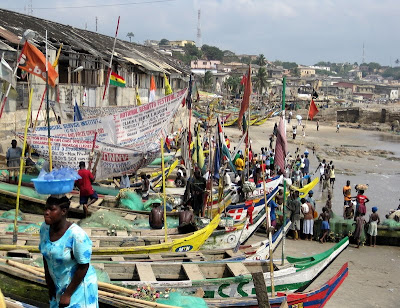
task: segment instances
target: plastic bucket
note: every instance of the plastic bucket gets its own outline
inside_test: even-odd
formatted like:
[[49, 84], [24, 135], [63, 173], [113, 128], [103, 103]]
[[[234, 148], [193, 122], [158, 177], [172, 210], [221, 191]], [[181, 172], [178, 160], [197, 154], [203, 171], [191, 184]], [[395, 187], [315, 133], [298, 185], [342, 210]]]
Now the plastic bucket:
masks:
[[32, 179], [32, 181], [37, 192], [41, 194], [63, 194], [71, 192], [73, 189], [75, 180], [71, 179], [65, 180], [50, 180]]

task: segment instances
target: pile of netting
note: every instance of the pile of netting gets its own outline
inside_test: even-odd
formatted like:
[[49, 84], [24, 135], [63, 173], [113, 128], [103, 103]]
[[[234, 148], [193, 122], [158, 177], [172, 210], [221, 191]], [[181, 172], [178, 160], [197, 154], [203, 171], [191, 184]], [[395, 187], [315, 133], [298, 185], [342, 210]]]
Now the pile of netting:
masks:
[[[39, 234], [40, 232], [40, 228], [42, 223], [33, 224], [32, 222], [32, 224], [24, 225], [17, 225], [18, 233]], [[13, 232], [14, 228], [14, 224], [10, 224], [6, 227], [5, 231], [8, 232]]]
[[[147, 219], [135, 219], [132, 223], [134, 229], [150, 229], [149, 222], [149, 220]], [[179, 222], [178, 218], [172, 217], [167, 217], [167, 224], [168, 228], [177, 228], [179, 224]]]
[[108, 231], [113, 232], [117, 230], [121, 230], [130, 231], [134, 229], [132, 222], [123, 218], [117, 214], [113, 212], [109, 211], [98, 211], [94, 213], [89, 217], [84, 219], [79, 222], [80, 227], [85, 228], [107, 228]]
[[[14, 220], [15, 218], [15, 209], [10, 210], [6, 211], [0, 216], [1, 219], [11, 220]], [[18, 213], [17, 221], [20, 221], [24, 219], [25, 218], [24, 214], [20, 211]]]
[[[330, 230], [329, 239], [336, 242], [347, 236], [351, 237], [355, 231], [356, 227], [355, 221], [352, 219], [345, 219], [341, 216], [334, 214], [336, 213], [331, 213], [331, 217], [329, 222], [330, 226]], [[322, 220], [314, 220], [314, 237], [318, 238], [322, 237], [321, 224], [322, 226]], [[365, 243], [366, 237], [365, 230], [363, 229], [361, 233], [360, 241]]]
[[[164, 201], [160, 198], [154, 198], [150, 199], [143, 203], [141, 197], [135, 192], [131, 189], [127, 188], [129, 189], [121, 189], [117, 197], [119, 201], [119, 207], [120, 207], [132, 210], [141, 211], [149, 211], [153, 208], [153, 204], [157, 203], [162, 205]], [[171, 206], [168, 202], [166, 205], [167, 207], [167, 211], [169, 211], [173, 208]]]
[[[33, 188], [21, 186], [20, 189], [20, 194], [26, 196], [38, 199], [45, 200], [47, 199], [48, 195], [43, 195], [36, 192]], [[18, 186], [5, 183], [0, 183], [0, 189], [3, 190], [15, 193], [17, 193]]]
[[399, 229], [400, 229], [400, 222], [395, 221], [397, 220], [391, 219], [387, 219], [382, 222], [382, 225], [387, 226], [390, 230]]

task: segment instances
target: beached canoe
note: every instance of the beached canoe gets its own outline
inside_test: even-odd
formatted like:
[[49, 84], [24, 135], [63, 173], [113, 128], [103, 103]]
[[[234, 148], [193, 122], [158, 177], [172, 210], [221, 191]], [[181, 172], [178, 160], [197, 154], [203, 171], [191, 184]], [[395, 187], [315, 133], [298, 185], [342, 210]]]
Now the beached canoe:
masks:
[[[121, 247], [121, 239], [117, 238], [118, 245], [117, 246], [113, 240], [113, 236], [102, 237], [103, 242], [102, 244], [110, 247], [99, 247], [100, 243], [100, 240], [96, 240], [96, 238], [92, 236], [92, 240], [95, 247], [93, 249], [93, 254], [139, 254], [150, 253], [173, 252], [185, 252], [198, 250], [212, 233], [218, 225], [220, 221], [220, 215], [217, 215], [207, 226], [189, 235], [183, 235], [168, 242], [164, 242], [162, 238], [156, 237], [159, 243], [154, 243], [149, 241], [141, 240], [134, 237], [129, 237], [125, 239], [125, 243], [129, 247]], [[38, 237], [30, 236], [21, 236], [19, 239], [18, 245], [0, 245], [0, 250], [7, 250], [24, 249], [33, 252], [38, 252]], [[4, 243], [6, 241], [10, 242], [10, 236], [0, 236], [0, 241]], [[137, 243], [137, 240], [145, 245], [139, 246], [132, 246]]]
[[[268, 289], [270, 289], [270, 263], [266, 261], [243, 261], [221, 262], [173, 262], [169, 263], [163, 262], [140, 263], [136, 262], [117, 262], [94, 263], [93, 265], [106, 272], [113, 284], [133, 289], [149, 285], [162, 292], [172, 288], [187, 294], [194, 294], [199, 288], [203, 289], [205, 298], [226, 298], [255, 297], [255, 291], [251, 273], [262, 272]], [[299, 258], [291, 257], [286, 258], [287, 264], [281, 267], [274, 265], [275, 291], [302, 291], [348, 246], [348, 239], [346, 238], [333, 247], [322, 253], [308, 257]]]
[[237, 117], [235, 118], [231, 118], [225, 122], [224, 122], [223, 126], [226, 127], [232, 126], [237, 122], [238, 118]]
[[[298, 292], [294, 293], [282, 292], [278, 292], [277, 296], [269, 299], [270, 307], [275, 308], [281, 307], [284, 302], [288, 303], [286, 307], [321, 308], [325, 306], [325, 305], [340, 286], [348, 275], [348, 263], [345, 263], [337, 273], [324, 284], [317, 288], [307, 292]], [[245, 298], [235, 299], [225, 298], [223, 299], [206, 299], [208, 307], [222, 308], [223, 307], [240, 307], [255, 308], [260, 307], [256, 298]]]

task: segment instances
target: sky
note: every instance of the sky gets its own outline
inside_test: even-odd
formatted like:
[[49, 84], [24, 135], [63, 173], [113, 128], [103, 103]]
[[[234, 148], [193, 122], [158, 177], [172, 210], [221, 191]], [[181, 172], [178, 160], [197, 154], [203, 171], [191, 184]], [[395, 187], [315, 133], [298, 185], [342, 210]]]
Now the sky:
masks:
[[[98, 32], [114, 37], [118, 16], [121, 16], [118, 38], [129, 40], [125, 35], [129, 32], [134, 32], [133, 42], [142, 43], [147, 39], [159, 40], [163, 38], [170, 40], [197, 40], [197, 12], [201, 8], [201, 21], [202, 43], [219, 47], [223, 50], [230, 50], [238, 54], [263, 54], [270, 61], [278, 60], [295, 62], [306, 65], [312, 65], [320, 61], [361, 63], [363, 59], [363, 43], [366, 62], [377, 62], [383, 65], [394, 65], [395, 60], [400, 58], [400, 41], [398, 37], [400, 6], [400, 0], [110, 0], [106, 1], [102, 0], [31, 0], [34, 16], [89, 30], [95, 31], [95, 20], [98, 19]], [[2, 8], [24, 13], [29, 5], [30, 0], [2, 0], [0, 4]], [[98, 6], [106, 4], [111, 6]]]

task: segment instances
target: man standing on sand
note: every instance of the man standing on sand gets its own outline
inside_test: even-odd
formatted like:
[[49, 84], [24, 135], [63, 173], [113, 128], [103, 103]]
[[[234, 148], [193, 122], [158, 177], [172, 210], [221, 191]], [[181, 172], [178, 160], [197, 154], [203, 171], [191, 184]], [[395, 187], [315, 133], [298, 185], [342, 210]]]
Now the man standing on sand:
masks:
[[19, 173], [20, 161], [22, 154], [22, 149], [19, 147], [17, 147], [17, 142], [14, 138], [11, 142], [11, 147], [7, 150], [6, 157], [7, 163], [7, 167], [12, 168], [9, 173], [10, 175], [10, 179], [13, 178], [16, 183], [17, 179]]
[[88, 207], [93, 203], [98, 200], [98, 196], [97, 194], [93, 189], [92, 184], [95, 179], [95, 173], [93, 174], [92, 175], [91, 171], [86, 169], [85, 166], [85, 162], [81, 161], [79, 164], [79, 168], [78, 175], [82, 178], [78, 180], [77, 179], [76, 184], [80, 191], [80, 204], [84, 206], [83, 207], [85, 217], [87, 217], [88, 211]]
[[319, 130], [319, 121], [317, 119], [316, 126], [318, 132]]
[[380, 222], [380, 219], [378, 214], [377, 213], [378, 208], [376, 207], [372, 207], [372, 212], [373, 212], [370, 216], [369, 221], [369, 225], [368, 232], [367, 232], [370, 236], [370, 245], [371, 247], [375, 247], [376, 245], [377, 227], [377, 226]]
[[314, 198], [313, 199], [313, 194], [314, 194], [312, 190], [310, 190], [308, 194], [308, 198], [307, 196], [305, 200], [312, 205], [315, 210], [316, 208], [316, 202]]
[[337, 128], [336, 133], [339, 133], [339, 130], [340, 126], [338, 122], [336, 128]]
[[353, 216], [353, 206], [351, 202], [351, 189], [350, 182], [351, 181], [347, 180], [346, 184], [343, 188], [344, 204], [344, 215], [343, 213], [344, 219], [351, 219]]

